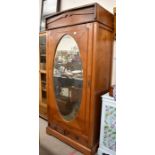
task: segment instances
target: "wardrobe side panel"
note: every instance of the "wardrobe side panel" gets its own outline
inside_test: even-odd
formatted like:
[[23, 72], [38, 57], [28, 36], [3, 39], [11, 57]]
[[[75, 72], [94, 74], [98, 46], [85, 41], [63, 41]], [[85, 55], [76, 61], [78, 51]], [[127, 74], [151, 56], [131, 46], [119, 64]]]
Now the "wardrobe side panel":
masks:
[[110, 86], [111, 80], [112, 62], [113, 38], [113, 32], [107, 29], [100, 24], [97, 24], [97, 30], [98, 28], [97, 36], [96, 49], [95, 54], [96, 52], [95, 61], [95, 91], [97, 92], [102, 91], [107, 92]]
[[94, 138], [93, 139], [93, 144], [94, 144], [98, 143], [99, 137], [100, 126], [101, 108], [101, 95], [102, 95], [107, 92], [110, 86], [111, 81], [111, 77], [112, 57], [112, 53], [113, 37], [113, 32], [107, 29], [99, 23], [95, 22], [94, 25], [94, 43], [93, 58], [93, 62], [92, 81], [92, 96], [91, 103], [93, 106], [92, 116], [93, 124], [93, 128], [94, 130], [92, 132]]

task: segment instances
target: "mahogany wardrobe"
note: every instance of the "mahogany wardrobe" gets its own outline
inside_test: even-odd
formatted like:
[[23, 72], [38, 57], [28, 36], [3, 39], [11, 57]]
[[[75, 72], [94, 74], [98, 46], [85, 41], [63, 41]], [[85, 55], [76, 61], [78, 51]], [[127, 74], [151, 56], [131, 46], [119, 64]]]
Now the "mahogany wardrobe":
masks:
[[112, 57], [113, 33], [113, 14], [112, 14], [95, 2], [94, 4], [84, 6], [56, 13], [50, 16], [46, 20], [46, 28], [47, 32], [46, 37], [47, 42], [46, 46], [47, 50], [47, 62], [46, 66], [47, 70], [47, 92], [48, 114], [48, 122], [47, 133], [56, 137], [86, 155], [93, 155], [97, 149], [99, 141], [100, 120], [101, 108], [101, 95], [107, 92], [110, 86], [111, 79]]

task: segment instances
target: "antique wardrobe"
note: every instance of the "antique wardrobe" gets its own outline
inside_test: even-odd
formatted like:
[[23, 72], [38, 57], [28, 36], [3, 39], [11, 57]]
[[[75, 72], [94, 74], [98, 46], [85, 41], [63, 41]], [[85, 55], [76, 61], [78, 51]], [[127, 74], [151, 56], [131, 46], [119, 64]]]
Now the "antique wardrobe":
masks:
[[100, 119], [101, 107], [101, 96], [109, 90], [111, 76], [112, 56], [113, 32], [113, 15], [96, 3], [89, 5], [75, 8], [57, 13], [51, 16], [46, 19], [47, 41], [46, 49], [47, 47], [47, 91], [48, 113], [48, 122], [47, 133], [54, 136], [78, 150], [86, 155], [93, 155], [97, 149], [99, 142]]

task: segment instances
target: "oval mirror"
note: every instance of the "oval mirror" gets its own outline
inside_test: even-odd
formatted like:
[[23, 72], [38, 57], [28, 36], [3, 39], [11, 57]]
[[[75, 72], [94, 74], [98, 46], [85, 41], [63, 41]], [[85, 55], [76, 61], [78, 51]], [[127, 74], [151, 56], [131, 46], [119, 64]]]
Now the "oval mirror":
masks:
[[80, 52], [77, 44], [73, 37], [69, 35], [64, 35], [61, 39], [58, 44], [55, 55], [54, 64], [53, 76], [54, 80], [54, 88], [57, 104], [58, 109], [61, 115], [65, 120], [69, 121], [73, 120], [76, 116], [79, 110], [81, 101], [82, 93], [83, 77], [83, 73], [82, 64], [80, 56]]

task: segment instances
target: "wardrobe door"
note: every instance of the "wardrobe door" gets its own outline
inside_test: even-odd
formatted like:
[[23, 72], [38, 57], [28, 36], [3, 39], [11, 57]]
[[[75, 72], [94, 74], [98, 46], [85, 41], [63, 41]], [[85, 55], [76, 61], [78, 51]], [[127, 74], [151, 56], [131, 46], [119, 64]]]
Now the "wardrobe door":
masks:
[[47, 55], [48, 78], [48, 106], [49, 124], [53, 129], [57, 129], [58, 132], [67, 133], [71, 132], [77, 135], [83, 135], [86, 139], [87, 135], [88, 115], [86, 115], [87, 109], [88, 108], [87, 103], [89, 97], [87, 93], [88, 87], [88, 65], [87, 67], [88, 59], [89, 48], [88, 46], [90, 34], [90, 29], [89, 24], [82, 24], [84, 25], [74, 26], [71, 27], [52, 30], [48, 32], [48, 38], [47, 51], [48, 57]]

